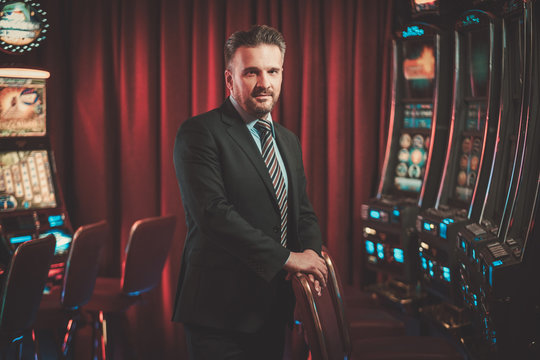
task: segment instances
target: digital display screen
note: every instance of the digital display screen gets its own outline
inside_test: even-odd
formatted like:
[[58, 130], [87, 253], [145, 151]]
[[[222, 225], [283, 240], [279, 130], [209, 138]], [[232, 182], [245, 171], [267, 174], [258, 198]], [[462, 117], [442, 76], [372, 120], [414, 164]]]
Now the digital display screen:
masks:
[[426, 11], [435, 11], [439, 10], [439, 0], [412, 0], [413, 10], [416, 13], [418, 13]]
[[459, 164], [457, 175], [455, 191], [455, 198], [463, 202], [469, 202], [471, 201], [478, 174], [480, 162], [481, 153], [483, 145], [483, 139], [479, 136], [462, 136], [460, 149], [460, 154], [458, 158]]
[[41, 79], [18, 78], [0, 77], [0, 137], [21, 136], [42, 136], [46, 134], [46, 115], [45, 92], [45, 80]]
[[405, 104], [404, 109], [403, 127], [407, 129], [416, 128], [431, 129], [433, 113], [433, 104], [410, 104]]
[[57, 205], [50, 161], [46, 150], [32, 150], [30, 151], [16, 151], [0, 152], [0, 211], [10, 211], [56, 207]]
[[402, 69], [405, 87], [405, 98], [432, 98], [433, 94], [435, 75], [435, 70], [436, 60], [434, 46], [431, 39], [427, 40], [405, 41], [403, 44], [403, 58]]
[[399, 140], [400, 148], [397, 155], [398, 159], [397, 165], [395, 169], [395, 173], [394, 184], [395, 188], [402, 191], [419, 192], [422, 186], [426, 160], [429, 147], [430, 137], [422, 134], [411, 132], [403, 132]]
[[490, 37], [489, 28], [487, 28], [471, 31], [467, 35], [467, 58], [466, 56], [468, 67], [468, 94], [473, 97], [486, 97], [488, 93], [488, 79], [490, 64]]
[[65, 231], [61, 229], [53, 229], [40, 234], [40, 238], [46, 237], [47, 235], [52, 234], [55, 236], [56, 242], [55, 251], [55, 255], [60, 255], [66, 253], [68, 251], [72, 241], [72, 236]]

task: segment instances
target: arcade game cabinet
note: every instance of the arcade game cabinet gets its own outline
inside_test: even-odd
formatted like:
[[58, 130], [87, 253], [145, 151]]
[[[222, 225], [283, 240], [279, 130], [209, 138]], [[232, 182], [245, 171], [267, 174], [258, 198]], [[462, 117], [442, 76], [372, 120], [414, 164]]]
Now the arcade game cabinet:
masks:
[[61, 279], [66, 256], [72, 239], [72, 229], [57, 178], [56, 168], [47, 130], [46, 93], [46, 80], [49, 76], [48, 72], [42, 70], [11, 68], [2, 68], [0, 72], [0, 243], [0, 264], [6, 266], [15, 250], [21, 243], [53, 233], [57, 241], [54, 261], [50, 271], [50, 279], [55, 282]]
[[[460, 294], [472, 324], [472, 331], [463, 341], [470, 353], [476, 358], [505, 359], [511, 358], [528, 359], [540, 359], [540, 350], [537, 345], [540, 334], [540, 325], [538, 321], [539, 293], [540, 289], [535, 283], [540, 274], [537, 258], [540, 253], [539, 241], [540, 235], [538, 227], [539, 215], [538, 203], [540, 166], [540, 131], [538, 101], [540, 94], [538, 83], [540, 79], [539, 32], [538, 24], [539, 14], [537, 1], [514, 1], [507, 4], [511, 12], [503, 21], [503, 49], [505, 64], [503, 71], [504, 86], [513, 89], [503, 99], [507, 106], [512, 122], [506, 125], [511, 131], [511, 135], [501, 134], [484, 208], [480, 221], [459, 229], [455, 243], [459, 264], [459, 286]], [[517, 97], [520, 91], [523, 96]]]
[[[397, 32], [392, 44], [391, 104], [389, 114], [389, 128], [385, 156], [376, 197], [362, 205], [364, 262], [368, 268], [379, 274], [379, 281], [369, 288], [395, 304], [407, 305], [419, 298], [416, 292], [418, 245], [414, 228], [417, 214], [421, 210], [434, 205], [446, 143], [450, 108], [450, 92], [444, 89], [450, 89], [451, 60], [449, 35], [435, 26], [420, 22], [412, 22]], [[415, 11], [433, 11], [433, 7], [423, 6]], [[435, 8], [439, 2], [432, 2]]]
[[[419, 232], [419, 255], [422, 287], [430, 294], [432, 305], [427, 305], [420, 309], [424, 318], [440, 326], [458, 338], [471, 321], [462, 310], [461, 298], [458, 294], [458, 267], [455, 242], [457, 231], [464, 226], [478, 221], [484, 208], [486, 192], [489, 180], [503, 175], [504, 170], [497, 168], [498, 175], [492, 172], [493, 163], [509, 162], [511, 166], [519, 115], [522, 94], [521, 77], [523, 70], [523, 63], [514, 59], [521, 57], [519, 45], [511, 49], [515, 54], [506, 53], [504, 63], [506, 74], [501, 84], [501, 21], [492, 14], [481, 10], [468, 10], [459, 17], [455, 26], [455, 54], [454, 95], [451, 130], [443, 174], [435, 207], [420, 213], [417, 220], [417, 228]], [[515, 15], [506, 13], [505, 19]]]

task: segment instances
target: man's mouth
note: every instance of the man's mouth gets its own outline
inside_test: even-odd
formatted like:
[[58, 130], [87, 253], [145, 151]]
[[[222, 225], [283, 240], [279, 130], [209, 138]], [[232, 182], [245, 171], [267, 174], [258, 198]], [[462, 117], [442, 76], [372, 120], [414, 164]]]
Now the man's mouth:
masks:
[[271, 94], [258, 94], [254, 96], [255, 98], [259, 100], [263, 100], [269, 98], [273, 97], [272, 96]]

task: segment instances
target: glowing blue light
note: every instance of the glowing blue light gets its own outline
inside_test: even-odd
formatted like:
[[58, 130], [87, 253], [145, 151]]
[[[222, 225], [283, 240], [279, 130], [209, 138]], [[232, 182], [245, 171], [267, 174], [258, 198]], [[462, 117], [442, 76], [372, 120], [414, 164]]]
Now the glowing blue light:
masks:
[[384, 259], [384, 246], [381, 244], [377, 244], [377, 255], [381, 260]]
[[497, 267], [503, 264], [502, 260], [497, 260], [495, 261], [491, 264], [495, 267]]
[[424, 29], [421, 29], [419, 26], [415, 25], [413, 26], [411, 26], [407, 27], [407, 30], [402, 31], [402, 36], [405, 38], [413, 36], [419, 36], [424, 35]]
[[368, 254], [374, 254], [375, 252], [375, 245], [372, 241], [366, 240], [365, 243], [366, 250]]
[[396, 209], [393, 210], [393, 214], [395, 217], [399, 217], [400, 215], [400, 211]]
[[472, 249], [472, 259], [476, 260], [476, 253], [475, 249]]
[[50, 234], [54, 234], [56, 241], [55, 254], [63, 253], [66, 252], [69, 248], [72, 241], [72, 236], [61, 230], [50, 230], [40, 235], [40, 239]]
[[460, 247], [462, 248], [465, 253], [467, 249], [467, 244], [465, 240], [463, 239], [461, 239], [460, 243]]
[[443, 278], [448, 282], [452, 281], [451, 280], [450, 269], [448, 267], [444, 267], [442, 268], [443, 270]]
[[379, 211], [374, 210], [370, 210], [370, 214], [369, 212], [371, 218], [376, 219], [380, 219], [381, 215]]
[[62, 216], [63, 215], [52, 215], [48, 217], [48, 219], [50, 227], [56, 227], [64, 225], [64, 220]]
[[19, 236], [10, 238], [10, 243], [13, 244], [17, 244], [25, 242], [32, 240], [32, 236], [30, 235], [27, 235], [23, 236]]
[[425, 231], [431, 232], [433, 230], [435, 226], [432, 224], [428, 222], [423, 222], [423, 227]]
[[473, 14], [466, 16], [466, 19], [462, 20], [462, 22], [463, 26], [467, 26], [480, 23], [480, 19], [475, 15]]
[[447, 237], [447, 225], [443, 223], [442, 222], [439, 226], [439, 231], [440, 237], [444, 238], [445, 240]]
[[427, 270], [428, 267], [427, 262], [425, 258], [421, 258], [422, 264], [422, 268], [425, 270]]
[[393, 255], [396, 262], [403, 263], [404, 261], [404, 254], [403, 250], [398, 248], [394, 248], [393, 251]]
[[450, 225], [448, 224], [454, 223], [454, 220], [451, 218], [446, 218], [442, 220], [444, 224]]

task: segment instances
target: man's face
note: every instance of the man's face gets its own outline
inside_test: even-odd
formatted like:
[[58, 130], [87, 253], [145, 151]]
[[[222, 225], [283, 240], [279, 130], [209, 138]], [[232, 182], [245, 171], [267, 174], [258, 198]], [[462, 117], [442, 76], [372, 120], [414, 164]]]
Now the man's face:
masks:
[[250, 114], [260, 118], [265, 118], [277, 101], [280, 93], [282, 79], [283, 61], [282, 55], [278, 46], [263, 44], [255, 47], [239, 47], [236, 51], [232, 58], [228, 68], [225, 72], [225, 79], [227, 87], [234, 98], [243, 109]]

